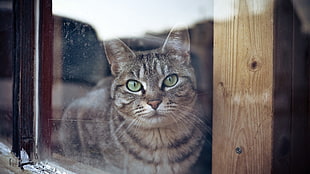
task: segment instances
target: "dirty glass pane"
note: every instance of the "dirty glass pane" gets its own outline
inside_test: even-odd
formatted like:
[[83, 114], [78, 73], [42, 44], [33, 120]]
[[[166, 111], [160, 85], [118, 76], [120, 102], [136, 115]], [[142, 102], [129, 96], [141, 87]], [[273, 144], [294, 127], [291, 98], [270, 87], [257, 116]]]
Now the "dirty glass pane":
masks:
[[53, 114], [51, 122], [52, 128], [50, 161], [55, 161], [67, 169], [79, 173], [96, 173], [100, 172], [121, 173], [181, 173], [187, 171], [191, 173], [209, 173], [211, 166], [211, 126], [212, 66], [213, 33], [212, 10], [213, 6], [212, 1], [206, 0], [178, 1], [155, 1], [151, 3], [144, 1], [113, 1], [75, 0], [69, 1], [53, 0], [54, 30], [54, 46], [53, 71], [52, 104]]
[[12, 55], [13, 33], [13, 26], [12, 5], [12, 1], [0, 1], [0, 36], [1, 40], [0, 45], [0, 121], [0, 141], [2, 142], [11, 144], [12, 138], [12, 91], [13, 87], [12, 74]]

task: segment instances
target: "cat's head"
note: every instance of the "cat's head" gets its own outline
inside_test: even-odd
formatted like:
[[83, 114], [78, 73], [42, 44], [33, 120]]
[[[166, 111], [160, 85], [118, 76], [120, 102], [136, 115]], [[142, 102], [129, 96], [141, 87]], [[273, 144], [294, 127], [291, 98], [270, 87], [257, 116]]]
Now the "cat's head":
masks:
[[193, 68], [190, 63], [190, 44], [189, 35], [187, 30], [179, 31], [172, 30], [169, 34], [162, 47], [158, 49], [154, 50], [134, 52], [126, 44], [119, 40], [114, 40], [105, 42], [105, 51], [110, 64], [112, 73], [116, 77], [112, 84], [111, 95], [115, 106], [117, 110], [126, 120], [131, 121], [133, 125], [149, 128], [164, 127], [177, 122], [186, 122], [190, 119], [187, 117], [195, 117], [194, 107], [196, 99], [196, 81]]

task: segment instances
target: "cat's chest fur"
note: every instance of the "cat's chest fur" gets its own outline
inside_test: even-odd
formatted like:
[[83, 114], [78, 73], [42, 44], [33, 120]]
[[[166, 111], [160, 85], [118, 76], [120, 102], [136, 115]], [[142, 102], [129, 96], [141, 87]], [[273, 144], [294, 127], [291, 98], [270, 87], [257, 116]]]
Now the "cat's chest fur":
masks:
[[[185, 127], [181, 124], [170, 125], [169, 127], [149, 129], [138, 128], [134, 129], [128, 129], [128, 125], [120, 127], [123, 123], [121, 118], [111, 117], [110, 122], [111, 130], [111, 134], [118, 147], [120, 154], [124, 157], [122, 162], [125, 167], [122, 170], [129, 173], [158, 174], [178, 174], [187, 173], [190, 166], [192, 166], [199, 154], [201, 147], [204, 142], [204, 136], [200, 130], [195, 127]], [[117, 117], [121, 117], [119, 114]]]

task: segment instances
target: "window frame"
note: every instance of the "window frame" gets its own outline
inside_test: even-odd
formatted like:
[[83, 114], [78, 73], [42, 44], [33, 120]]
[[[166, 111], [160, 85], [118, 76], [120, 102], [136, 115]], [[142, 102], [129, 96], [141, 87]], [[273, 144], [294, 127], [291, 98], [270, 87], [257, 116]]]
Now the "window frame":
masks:
[[[54, 21], [52, 13], [52, 0], [33, 0], [23, 1], [13, 0], [13, 37], [14, 43], [12, 52], [14, 61], [13, 68], [13, 135], [12, 152], [21, 160], [21, 150], [24, 149], [30, 156], [30, 160], [40, 160], [50, 156], [51, 130], [52, 108], [52, 78], [53, 46]], [[276, 98], [284, 94], [290, 97], [291, 101], [286, 104], [288, 111], [283, 122], [283, 115], [278, 107], [274, 109], [275, 118], [271, 126], [275, 127], [272, 131], [274, 140], [272, 145], [273, 153], [269, 156], [273, 157], [272, 166], [274, 171], [288, 171], [283, 165], [290, 156], [297, 159], [296, 155], [291, 153], [289, 150], [285, 151], [286, 155], [284, 159], [282, 154], [278, 154], [283, 147], [289, 148], [302, 154], [302, 150], [306, 151], [298, 161], [307, 161], [303, 159], [309, 159], [309, 148], [298, 148], [299, 143], [310, 145], [309, 139], [303, 139], [310, 136], [309, 132], [302, 130], [309, 130], [309, 125], [298, 125], [301, 123], [309, 123], [309, 109], [310, 105], [309, 84], [309, 54], [307, 59], [298, 59], [297, 53], [302, 52], [292, 46], [290, 47], [297, 56], [287, 55], [285, 58], [291, 61], [283, 61], [282, 55], [286, 42], [280, 42], [283, 36], [287, 36], [291, 33], [289, 42], [297, 42], [300, 37], [297, 29], [293, 27], [299, 23], [292, 12], [285, 18], [279, 14], [284, 14], [286, 7], [280, 8], [277, 5], [275, 16], [275, 32], [277, 39], [274, 44], [274, 74], [273, 78], [274, 82], [273, 96], [274, 104], [280, 105], [281, 101]], [[301, 86], [307, 86], [307, 91], [303, 98], [303, 110], [298, 110], [299, 94], [298, 88], [300, 74], [306, 75]], [[38, 98], [34, 98], [35, 83], [34, 76], [36, 70], [38, 70]], [[290, 67], [286, 77], [289, 80], [284, 80], [280, 78], [284, 66]], [[36, 30], [36, 4], [39, 8], [39, 28]], [[297, 167], [303, 167], [295, 162], [289, 161], [288, 167], [292, 167], [292, 172]], [[295, 140], [293, 135], [297, 134], [302, 131], [304, 137]], [[39, 114], [35, 117], [36, 108], [35, 100], [38, 100]], [[290, 130], [287, 134], [291, 139], [283, 139], [283, 132]], [[39, 50], [38, 62], [35, 58], [35, 49]], [[39, 36], [36, 45], [35, 35], [36, 31]], [[301, 112], [306, 113], [303, 117], [297, 117]], [[308, 62], [308, 64], [299, 69], [298, 65], [303, 65]], [[26, 164], [19, 162], [19, 166], [21, 167]], [[283, 88], [283, 84], [290, 86], [287, 88]], [[34, 144], [37, 137], [39, 144]], [[39, 126], [37, 132], [34, 126]], [[207, 66], [213, 67], [212, 63]], [[279, 30], [285, 28], [289, 30]], [[293, 66], [291, 66], [291, 62], [294, 62]], [[35, 69], [37, 64], [39, 69]], [[294, 113], [290, 112], [293, 108]], [[290, 10], [293, 7], [288, 6]], [[297, 44], [303, 45], [302, 42]], [[294, 26], [290, 28], [286, 26]], [[33, 124], [37, 121], [37, 125]], [[292, 129], [288, 129], [292, 125]]]
[[27, 1], [29, 2], [23, 1], [14, 0], [13, 4], [13, 63], [13, 127], [12, 151], [20, 160], [21, 154], [20, 152], [22, 148], [25, 149], [28, 154], [32, 154], [33, 150], [34, 141], [33, 126], [33, 100], [34, 84], [32, 79], [34, 70], [34, 9], [34, 0]]
[[[12, 150], [13, 153], [20, 161], [21, 157], [21, 150], [24, 149], [30, 157], [30, 161], [37, 160], [39, 157], [43, 159], [49, 155], [49, 151], [51, 135], [50, 119], [52, 114], [51, 106], [52, 76], [53, 48], [53, 27], [52, 4], [52, 0], [35, 0], [23, 1], [13, 0], [13, 59], [14, 63], [13, 68], [13, 123]], [[26, 165], [19, 161], [19, 167]], [[35, 90], [39, 91], [35, 95]], [[34, 76], [37, 72], [38, 77]]]
[[39, 5], [40, 13], [40, 18], [39, 22], [40, 26], [39, 31], [39, 47], [40, 45], [39, 52], [39, 80], [38, 78], [39, 86], [39, 104], [40, 108], [39, 117], [39, 126], [38, 128], [40, 133], [38, 134], [40, 143], [38, 144], [39, 152], [42, 159], [50, 155], [51, 131], [51, 123], [50, 121], [52, 117], [52, 96], [53, 70], [52, 72], [53, 64], [53, 49], [54, 27], [54, 20], [52, 12], [52, 0], [40, 0], [40, 7]]

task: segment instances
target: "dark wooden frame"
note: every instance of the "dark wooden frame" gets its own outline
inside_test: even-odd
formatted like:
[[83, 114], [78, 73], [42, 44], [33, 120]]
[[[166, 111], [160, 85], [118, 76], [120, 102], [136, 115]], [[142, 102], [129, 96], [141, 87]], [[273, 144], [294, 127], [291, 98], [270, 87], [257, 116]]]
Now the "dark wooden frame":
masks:
[[13, 0], [13, 24], [14, 28], [13, 41], [14, 46], [13, 47], [14, 70], [13, 71], [13, 142], [12, 151], [16, 156], [20, 158], [20, 151], [23, 147], [30, 155], [33, 150], [34, 144], [33, 120], [34, 112], [33, 108], [34, 85], [33, 74], [34, 76], [34, 0], [25, 1]]
[[[20, 153], [21, 149], [25, 149], [32, 159], [38, 155], [34, 153], [35, 144], [34, 119], [34, 82], [35, 60], [34, 56], [35, 40], [35, 16], [34, 12], [35, 4], [35, 0], [22, 1], [14, 0], [13, 5], [13, 17], [14, 28], [13, 59], [14, 59], [13, 74], [13, 132], [12, 151], [18, 158], [22, 157]], [[39, 24], [39, 96], [39, 146], [40, 155], [49, 153], [48, 149], [49, 149], [51, 134], [51, 128], [49, 124], [49, 120], [51, 117], [51, 100], [52, 78], [53, 28], [52, 5], [52, 0], [38, 0], [40, 13]]]
[[273, 141], [273, 149], [272, 173], [280, 173], [282, 174], [297, 173], [303, 174], [310, 173], [309, 158], [310, 154], [309, 152], [310, 148], [309, 139], [310, 139], [309, 126], [310, 121], [309, 114], [309, 88], [310, 84], [309, 77], [309, 56], [310, 52], [309, 48], [309, 36], [301, 32], [301, 25], [290, 1], [288, 0], [276, 0], [275, 4], [274, 21], [275, 21], [274, 40], [274, 100]]
[[51, 124], [50, 120], [52, 117], [52, 94], [53, 72], [53, 49], [54, 27], [54, 20], [52, 12], [52, 0], [41, 0], [40, 5], [40, 35], [39, 41], [40, 45], [39, 68], [40, 66], [39, 73], [39, 97], [40, 111], [39, 116], [40, 114], [39, 125], [39, 148], [40, 158], [43, 159], [50, 155], [51, 131]]

